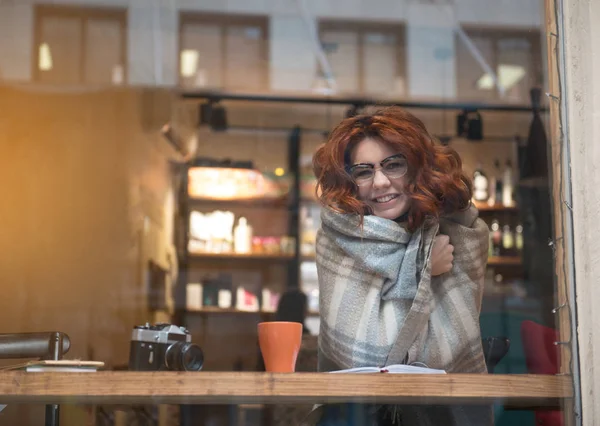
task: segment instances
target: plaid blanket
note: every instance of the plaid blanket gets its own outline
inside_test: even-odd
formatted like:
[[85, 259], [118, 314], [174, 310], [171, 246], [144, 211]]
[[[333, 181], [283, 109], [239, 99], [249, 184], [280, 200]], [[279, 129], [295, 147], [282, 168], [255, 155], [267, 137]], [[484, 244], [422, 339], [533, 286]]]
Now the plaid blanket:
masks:
[[[317, 235], [317, 266], [320, 288], [319, 372], [358, 367], [421, 363], [431, 368], [443, 369], [450, 373], [486, 373], [479, 326], [479, 318], [487, 258], [489, 229], [474, 207], [438, 220], [431, 220], [411, 234], [396, 222], [374, 216], [365, 216], [362, 228], [358, 216], [338, 213], [328, 209], [321, 210], [322, 226]], [[403, 425], [454, 424], [491, 424], [490, 407], [457, 408], [419, 409], [402, 408]], [[455, 247], [452, 271], [437, 277], [431, 277], [430, 256], [434, 238], [439, 233], [447, 234]]]

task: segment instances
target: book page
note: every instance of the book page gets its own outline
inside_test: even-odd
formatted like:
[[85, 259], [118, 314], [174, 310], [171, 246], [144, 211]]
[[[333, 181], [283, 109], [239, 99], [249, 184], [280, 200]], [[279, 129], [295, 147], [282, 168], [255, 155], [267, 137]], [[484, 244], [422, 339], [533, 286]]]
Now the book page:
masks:
[[422, 366], [395, 364], [397, 365], [392, 365], [382, 368], [390, 373], [399, 374], [397, 373], [404, 374], [446, 374], [445, 370], [438, 369], [434, 369]]
[[404, 374], [446, 374], [445, 370], [427, 368], [427, 367], [412, 365], [397, 364], [384, 367], [360, 367], [348, 369], [332, 371], [331, 373], [381, 373]]
[[377, 373], [381, 372], [379, 367], [358, 367], [356, 368], [347, 369], [341, 370], [331, 371], [331, 373]]
[[94, 371], [104, 367], [104, 362], [99, 361], [71, 360], [63, 359], [65, 360], [37, 360], [18, 363], [1, 367], [0, 370], [13, 370], [24, 369], [27, 371], [60, 371], [77, 371], [90, 370]]

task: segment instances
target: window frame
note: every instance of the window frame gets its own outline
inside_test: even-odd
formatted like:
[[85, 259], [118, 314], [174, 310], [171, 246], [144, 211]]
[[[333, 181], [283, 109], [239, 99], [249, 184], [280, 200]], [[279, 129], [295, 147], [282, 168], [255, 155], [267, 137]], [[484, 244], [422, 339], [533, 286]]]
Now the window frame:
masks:
[[358, 84], [357, 93], [368, 95], [366, 91], [365, 72], [365, 34], [371, 32], [377, 32], [395, 36], [397, 41], [396, 46], [396, 52], [398, 60], [398, 75], [404, 79], [405, 87], [409, 88], [408, 81], [408, 69], [406, 35], [406, 25], [402, 22], [382, 22], [327, 19], [318, 19], [318, 31], [319, 41], [323, 44], [322, 40], [324, 32], [329, 31], [354, 31], [358, 36], [357, 75]]
[[123, 84], [128, 83], [128, 41], [127, 32], [128, 12], [127, 8], [107, 7], [97, 7], [79, 6], [59, 5], [39, 4], [35, 5], [34, 16], [34, 26], [33, 49], [32, 54], [33, 58], [31, 66], [33, 80], [37, 82], [41, 82], [41, 71], [38, 66], [39, 52], [39, 48], [42, 42], [42, 25], [45, 18], [55, 17], [72, 18], [78, 19], [82, 32], [82, 37], [79, 48], [79, 59], [78, 70], [79, 78], [76, 84], [85, 84], [89, 83], [85, 79], [85, 53], [87, 46], [86, 32], [85, 30], [90, 20], [110, 20], [118, 22], [123, 35], [121, 41], [121, 61], [123, 68]]
[[[532, 72], [531, 76], [534, 81], [532, 87], [537, 85], [542, 86], [545, 80], [544, 69], [545, 64], [542, 41], [542, 28], [518, 28], [510, 29], [505, 27], [489, 26], [462, 26], [468, 37], [484, 37], [491, 41], [493, 46], [492, 55], [492, 63], [489, 64], [496, 74], [498, 70], [498, 42], [503, 39], [510, 38], [521, 38], [525, 39], [530, 43], [531, 49], [532, 68], [527, 72]], [[461, 94], [458, 80], [461, 75], [460, 64], [461, 62], [456, 55], [455, 66], [455, 71], [457, 78], [456, 91], [456, 95], [458, 99], [470, 99], [470, 97]], [[455, 34], [455, 52], [458, 52], [458, 46], [463, 43], [458, 34]], [[492, 101], [502, 101], [499, 95], [497, 88], [494, 87]]]
[[219, 71], [224, 81], [218, 89], [225, 90], [230, 90], [227, 72], [227, 32], [230, 27], [254, 26], [260, 28], [262, 32], [259, 60], [261, 64], [260, 71], [260, 91], [267, 91], [270, 86], [269, 59], [270, 50], [269, 15], [247, 14], [234, 14], [210, 12], [187, 11], [183, 10], [179, 12], [178, 41], [178, 46], [176, 52], [177, 74], [177, 83], [179, 87], [187, 88], [183, 84], [181, 72], [181, 54], [183, 46], [183, 31], [186, 25], [200, 25], [204, 24], [217, 25], [220, 29], [220, 41], [221, 67]]

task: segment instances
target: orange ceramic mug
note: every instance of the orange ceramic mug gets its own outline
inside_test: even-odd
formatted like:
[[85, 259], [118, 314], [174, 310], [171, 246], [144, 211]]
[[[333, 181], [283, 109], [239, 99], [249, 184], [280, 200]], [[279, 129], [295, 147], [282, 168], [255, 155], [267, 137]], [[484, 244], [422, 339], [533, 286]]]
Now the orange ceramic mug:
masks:
[[259, 344], [267, 372], [294, 372], [297, 358], [301, 346], [303, 325], [297, 322], [263, 322], [258, 324], [258, 332]]

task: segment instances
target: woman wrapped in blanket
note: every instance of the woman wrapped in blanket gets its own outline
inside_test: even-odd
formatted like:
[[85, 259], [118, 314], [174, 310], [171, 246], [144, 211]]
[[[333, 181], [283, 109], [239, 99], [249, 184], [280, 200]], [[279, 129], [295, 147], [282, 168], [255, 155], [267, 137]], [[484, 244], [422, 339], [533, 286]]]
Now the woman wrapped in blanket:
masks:
[[[444, 370], [449, 373], [486, 373], [479, 323], [488, 248], [488, 227], [471, 204], [472, 182], [463, 172], [460, 157], [452, 148], [435, 143], [422, 122], [404, 109], [391, 107], [370, 115], [361, 115], [345, 119], [332, 131], [327, 142], [316, 151], [313, 163], [318, 182], [317, 193], [322, 205], [322, 226], [317, 235], [317, 266], [320, 289], [319, 371], [330, 371], [357, 367], [414, 364]], [[490, 425], [492, 414], [490, 406], [423, 406], [373, 406], [364, 420], [370, 424], [423, 425]], [[339, 406], [324, 406], [317, 415], [320, 425], [344, 422]]]

